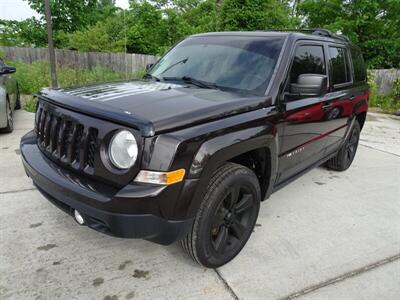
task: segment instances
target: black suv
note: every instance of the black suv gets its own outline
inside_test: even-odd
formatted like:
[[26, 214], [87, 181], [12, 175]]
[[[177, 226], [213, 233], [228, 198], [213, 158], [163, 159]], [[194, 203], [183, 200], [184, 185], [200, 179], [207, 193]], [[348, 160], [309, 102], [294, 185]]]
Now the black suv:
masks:
[[366, 115], [369, 93], [364, 62], [360, 50], [345, 37], [320, 29], [298, 32], [224, 32], [193, 35], [178, 43], [154, 65], [149, 67], [143, 80], [59, 89], [43, 89], [38, 95], [38, 107], [35, 120], [35, 129], [24, 136], [21, 142], [22, 159], [27, 173], [39, 190], [48, 200], [75, 217], [76, 221], [101, 232], [120, 237], [145, 239], [163, 244], [181, 240], [184, 249], [199, 263], [207, 267], [218, 267], [233, 259], [240, 251], [250, 237], [259, 212], [260, 202], [311, 168], [325, 163], [328, 168], [340, 171], [347, 169], [353, 161]]

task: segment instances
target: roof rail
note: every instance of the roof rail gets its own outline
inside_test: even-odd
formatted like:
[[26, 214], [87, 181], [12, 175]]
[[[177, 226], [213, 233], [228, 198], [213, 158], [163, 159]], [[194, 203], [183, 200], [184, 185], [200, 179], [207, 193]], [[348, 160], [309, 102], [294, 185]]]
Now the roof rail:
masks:
[[334, 33], [329, 30], [321, 28], [312, 28], [310, 29], [268, 29], [267, 31], [289, 32], [299, 32], [309, 34], [322, 36], [339, 39], [348, 42], [350, 42], [350, 38], [344, 35]]

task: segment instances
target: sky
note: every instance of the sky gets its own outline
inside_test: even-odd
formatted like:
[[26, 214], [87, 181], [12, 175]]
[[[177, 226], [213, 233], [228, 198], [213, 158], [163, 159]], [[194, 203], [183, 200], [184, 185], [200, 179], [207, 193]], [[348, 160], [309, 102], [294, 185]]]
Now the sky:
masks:
[[[0, 0], [0, 19], [15, 20], [19, 21], [34, 16], [38, 17], [38, 14], [30, 8], [27, 1], [19, 0]], [[128, 0], [116, 0], [116, 6], [123, 8], [129, 8]]]

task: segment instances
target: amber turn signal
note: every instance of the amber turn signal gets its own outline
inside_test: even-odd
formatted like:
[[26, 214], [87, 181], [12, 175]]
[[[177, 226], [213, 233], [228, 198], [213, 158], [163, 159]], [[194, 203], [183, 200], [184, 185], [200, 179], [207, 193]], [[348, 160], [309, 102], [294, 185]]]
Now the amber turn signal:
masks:
[[148, 183], [164, 185], [169, 185], [180, 182], [184, 179], [185, 173], [185, 169], [178, 169], [178, 170], [166, 172], [150, 171], [145, 170], [141, 170], [134, 180], [135, 182]]

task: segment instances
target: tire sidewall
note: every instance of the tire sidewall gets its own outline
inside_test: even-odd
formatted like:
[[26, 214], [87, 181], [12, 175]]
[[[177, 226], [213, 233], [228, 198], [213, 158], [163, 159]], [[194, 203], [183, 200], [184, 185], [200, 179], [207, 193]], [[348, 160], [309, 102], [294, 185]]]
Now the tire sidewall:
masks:
[[[361, 131], [359, 123], [356, 121], [353, 126], [344, 146], [341, 153], [343, 161], [344, 161], [344, 169], [348, 169], [351, 165], [356, 155], [358, 147], [360, 136], [360, 131]], [[356, 131], [357, 137], [357, 141], [355, 145], [354, 154], [350, 160], [348, 159], [347, 152], [347, 145], [349, 141], [354, 133], [354, 131]]]
[[[197, 258], [204, 266], [211, 267], [216, 267], [224, 264], [233, 259], [241, 250], [247, 242], [254, 228], [258, 216], [260, 205], [260, 189], [258, 180], [252, 171], [244, 167], [237, 169], [221, 181], [218, 185], [213, 187], [211, 181], [211, 189], [206, 193], [204, 202], [203, 213], [199, 219], [196, 232], [199, 243], [196, 243], [196, 248]], [[253, 195], [254, 208], [249, 217], [251, 222], [239, 248], [233, 249], [224, 255], [218, 254], [215, 250], [211, 240], [211, 228], [214, 214], [224, 197], [228, 192], [231, 187], [238, 184], [246, 187]]]

